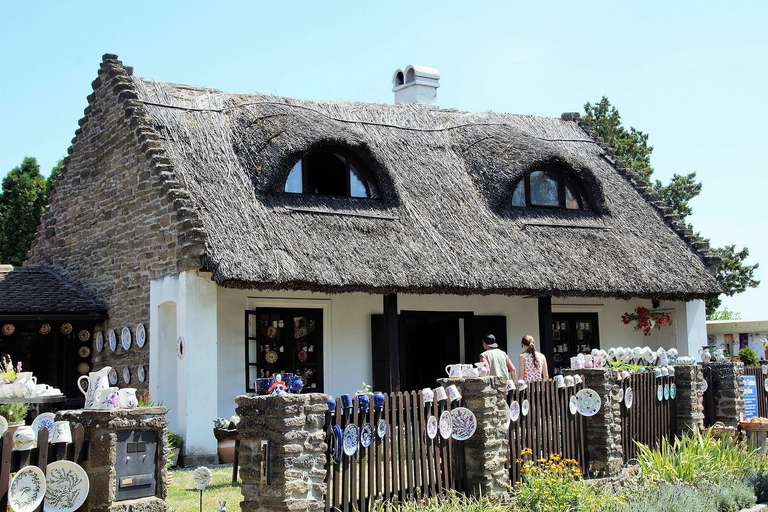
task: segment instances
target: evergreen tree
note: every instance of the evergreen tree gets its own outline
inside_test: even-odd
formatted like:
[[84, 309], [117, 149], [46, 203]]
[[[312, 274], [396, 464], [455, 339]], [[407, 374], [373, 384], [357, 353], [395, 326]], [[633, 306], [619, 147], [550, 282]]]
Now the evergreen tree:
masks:
[[24, 261], [29, 250], [42, 214], [48, 199], [48, 191], [45, 178], [41, 175], [39, 166], [35, 158], [26, 157], [20, 165], [9, 172], [2, 182], [2, 190], [0, 194], [0, 263], [16, 265], [21, 265]]

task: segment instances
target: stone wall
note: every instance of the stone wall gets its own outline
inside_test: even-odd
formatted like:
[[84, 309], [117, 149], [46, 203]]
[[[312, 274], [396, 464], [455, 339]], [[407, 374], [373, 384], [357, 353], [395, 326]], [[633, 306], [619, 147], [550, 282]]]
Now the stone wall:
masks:
[[114, 353], [107, 347], [100, 353], [92, 349], [92, 367], [97, 368], [109, 365], [117, 369], [123, 386], [123, 368], [128, 367], [132, 376], [131, 386], [146, 389], [146, 383], [137, 382], [136, 369], [143, 364], [148, 376], [149, 344], [140, 349], [135, 344], [126, 352], [119, 345], [120, 330], [127, 325], [135, 338], [135, 325], [143, 323], [149, 335], [149, 280], [186, 270], [200, 268], [201, 245], [198, 225], [194, 219], [180, 219], [185, 206], [184, 193], [175, 191], [172, 168], [133, 88], [130, 73], [114, 55], [105, 55], [86, 108], [65, 161], [65, 170], [57, 181], [28, 256], [28, 263], [45, 265], [82, 288], [92, 297], [104, 301], [109, 308], [109, 320], [101, 326], [106, 342], [108, 329], [115, 329], [118, 339], [118, 348]]
[[576, 372], [582, 375], [585, 388], [591, 388], [601, 396], [602, 406], [599, 412], [593, 416], [585, 418], [588, 456], [590, 473], [596, 476], [610, 477], [619, 475], [623, 467], [624, 454], [622, 444], [621, 415], [621, 405], [617, 399], [622, 384], [618, 377], [618, 371], [613, 369], [583, 369]]
[[712, 371], [711, 391], [714, 395], [714, 421], [721, 421], [727, 426], [737, 426], [744, 409], [744, 396], [743, 385], [744, 363], [723, 362], [711, 363], [702, 363], [702, 367]]
[[676, 398], [677, 418], [677, 435], [681, 435], [689, 432], [703, 429], [704, 425], [704, 414], [702, 384], [704, 379], [701, 367], [698, 365], [679, 365], [675, 367], [675, 382], [677, 394]]

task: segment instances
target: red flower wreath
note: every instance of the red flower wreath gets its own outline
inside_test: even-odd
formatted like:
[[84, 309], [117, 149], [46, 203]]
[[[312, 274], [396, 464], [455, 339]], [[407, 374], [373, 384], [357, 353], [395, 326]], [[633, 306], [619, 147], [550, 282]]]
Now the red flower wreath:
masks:
[[622, 322], [626, 325], [635, 322], [633, 326], [634, 330], [642, 330], [645, 336], [649, 336], [652, 329], [660, 330], [663, 325], [672, 325], [672, 318], [668, 313], [661, 311], [650, 310], [644, 307], [638, 306], [632, 313], [626, 312], [622, 315]]

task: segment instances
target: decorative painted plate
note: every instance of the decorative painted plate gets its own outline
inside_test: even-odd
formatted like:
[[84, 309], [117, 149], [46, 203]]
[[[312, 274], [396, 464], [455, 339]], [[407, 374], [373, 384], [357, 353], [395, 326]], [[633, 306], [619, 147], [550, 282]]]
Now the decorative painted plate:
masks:
[[701, 384], [700, 385], [700, 389], [702, 393], [707, 391], [708, 387], [708, 383], [706, 380], [702, 380]]
[[357, 426], [353, 424], [348, 424], [344, 430], [343, 435], [343, 450], [346, 455], [351, 456], [357, 452], [359, 443], [359, 430]]
[[109, 374], [109, 379], [110, 385], [115, 386], [118, 382], [119, 378], [118, 377], [117, 371], [113, 368], [111, 368]]
[[108, 334], [109, 342], [109, 347], [112, 352], [116, 351], [117, 345], [117, 340], [116, 335], [113, 329], [110, 329]]
[[91, 351], [90, 347], [86, 346], [81, 346], [78, 351], [78, 355], [82, 358], [86, 358], [90, 356], [91, 352]]
[[32, 429], [35, 433], [36, 437], [40, 429], [40, 428], [44, 427], [48, 430], [49, 434], [53, 431], [53, 426], [55, 418], [54, 413], [42, 413], [37, 416], [33, 421], [31, 425]]
[[472, 437], [476, 430], [477, 426], [477, 421], [475, 416], [472, 411], [464, 407], [457, 407], [451, 411], [452, 425], [452, 431], [451, 436], [456, 440], [463, 441]]
[[387, 424], [385, 420], [384, 419], [380, 419], [377, 424], [377, 429], [376, 429], [378, 437], [383, 439], [386, 434], [387, 430]]
[[123, 370], [122, 375], [123, 373], [123, 379], [126, 384], [129, 384], [131, 380], [131, 373], [129, 367], [124, 367]]
[[78, 364], [77, 369], [79, 374], [81, 375], [85, 375], [89, 373], [90, 369], [90, 368], [89, 364], [85, 362], [82, 362]]
[[335, 462], [339, 462], [341, 458], [342, 450], [342, 435], [340, 427], [338, 425], [334, 425], [331, 432], [330, 438], [331, 450], [331, 454]]
[[577, 410], [581, 415], [589, 417], [595, 415], [600, 410], [602, 401], [599, 395], [593, 390], [589, 388], [584, 388], [575, 395], [577, 402]]
[[2, 327], [2, 333], [7, 336], [11, 336], [15, 331], [15, 326], [12, 324], [4, 324]]
[[577, 400], [575, 395], [570, 398], [569, 403], [569, 410], [572, 415], [575, 415], [578, 411], [578, 400]]
[[51, 328], [50, 324], [46, 323], [42, 324], [38, 332], [42, 335], [47, 335], [51, 332]]
[[670, 386], [669, 394], [671, 399], [675, 399], [676, 397], [676, 384], [674, 383], [673, 382]]
[[206, 485], [210, 483], [212, 478], [212, 473], [207, 467], [201, 466], [194, 470], [193, 475], [193, 480], [197, 484], [197, 488], [201, 490], [205, 488]]
[[277, 334], [277, 327], [273, 326], [269, 326], [267, 330], [267, 334], [268, 338], [275, 338]]
[[441, 437], [447, 439], [451, 437], [452, 433], [452, 420], [451, 415], [448, 411], [444, 411], [441, 415], [439, 421], [439, 429]]
[[44, 506], [44, 512], [72, 512], [80, 508], [89, 494], [89, 479], [84, 469], [76, 463], [70, 461], [62, 460], [48, 464], [46, 472], [46, 488]]
[[624, 402], [627, 409], [631, 408], [633, 403], [633, 393], [632, 389], [628, 387], [625, 392], [624, 397]]
[[67, 335], [71, 333], [73, 329], [72, 324], [68, 323], [65, 323], [61, 325], [60, 330], [63, 334], [67, 334]]
[[130, 331], [128, 327], [123, 327], [121, 334], [121, 344], [124, 350], [128, 350], [131, 348], [132, 340]]
[[426, 431], [429, 438], [433, 439], [437, 436], [438, 430], [438, 423], [437, 419], [434, 415], [430, 415], [427, 421]]
[[95, 344], [97, 352], [101, 353], [104, 347], [104, 339], [102, 331], [98, 332], [96, 336], [96, 340]]
[[658, 401], [662, 401], [664, 394], [664, 392], [663, 385], [659, 384], [657, 388], [657, 399]]
[[266, 362], [271, 364], [275, 363], [278, 359], [278, 354], [276, 351], [270, 350], [265, 354], [265, 358]]
[[530, 408], [530, 404], [528, 400], [529, 399], [524, 399], [521, 405], [521, 412], [523, 416], [527, 416], [529, 412]]
[[513, 401], [510, 405], [510, 420], [512, 421], [516, 421], [519, 419], [520, 413], [520, 406], [518, 402], [517, 401]]
[[363, 448], [368, 448], [372, 443], [374, 434], [372, 425], [369, 423], [365, 423], [362, 427], [360, 433], [360, 443]]
[[135, 333], [136, 343], [139, 348], [145, 347], [146, 339], [146, 332], [143, 324], [139, 324], [136, 326]]
[[140, 382], [144, 382], [146, 377], [145, 372], [144, 366], [139, 366], [137, 369], [137, 376]]
[[46, 487], [45, 476], [40, 468], [33, 466], [27, 466], [18, 471], [11, 481], [8, 492], [8, 503], [14, 512], [33, 512], [42, 502], [46, 493]]
[[668, 383], [664, 385], [664, 400], [669, 400], [670, 396], [670, 390], [669, 385]]
[[8, 423], [6, 419], [4, 417], [0, 416], [0, 436], [2, 436], [8, 429]]
[[78, 339], [83, 342], [86, 342], [90, 340], [91, 335], [90, 331], [84, 329], [79, 331], [78, 335]]

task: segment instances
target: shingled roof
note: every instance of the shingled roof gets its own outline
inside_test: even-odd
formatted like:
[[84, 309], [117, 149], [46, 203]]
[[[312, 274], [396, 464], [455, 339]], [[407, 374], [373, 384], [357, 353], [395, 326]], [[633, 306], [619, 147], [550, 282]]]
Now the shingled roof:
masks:
[[0, 265], [0, 314], [26, 314], [37, 313], [64, 314], [68, 313], [83, 314], [106, 314], [106, 307], [102, 304], [87, 297], [83, 291], [60, 277], [50, 270], [42, 267], [15, 267], [8, 265]]
[[[634, 297], [685, 300], [710, 297], [720, 291], [711, 271], [715, 260], [654, 199], [649, 191], [575, 117], [549, 118], [493, 113], [470, 113], [419, 106], [297, 100], [272, 96], [233, 94], [207, 88], [151, 81], [136, 77], [113, 56], [107, 55], [104, 62], [117, 82], [116, 93], [130, 100], [129, 114], [136, 118], [139, 133], [160, 156], [158, 170], [185, 217], [193, 217], [201, 227], [196, 236], [205, 247], [203, 262], [217, 283], [227, 287], [311, 290], [327, 292], [424, 293]], [[369, 166], [383, 196], [380, 201], [285, 194], [284, 183], [291, 168], [306, 151], [340, 146], [353, 151]], [[590, 207], [585, 212], [511, 208], [513, 184], [534, 167], [553, 163], [571, 169], [584, 186]]]

